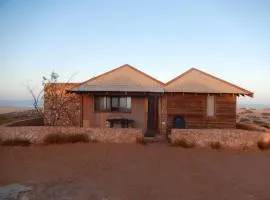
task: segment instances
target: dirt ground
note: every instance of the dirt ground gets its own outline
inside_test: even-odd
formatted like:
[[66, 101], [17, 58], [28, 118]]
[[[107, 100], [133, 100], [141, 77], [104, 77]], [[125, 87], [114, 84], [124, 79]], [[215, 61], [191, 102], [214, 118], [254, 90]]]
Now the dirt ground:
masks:
[[130, 145], [108, 144], [73, 144], [69, 145], [14, 147], [0, 147], [0, 186], [13, 183], [31, 184], [35, 188], [30, 194], [30, 199], [48, 200], [53, 199], [63, 200], [72, 199], [111, 199], [115, 200], [142, 199], [211, 199], [246, 199], [270, 200], [270, 180], [269, 176], [270, 158], [270, 151], [260, 152], [242, 152], [206, 149], [185, 149], [163, 145], [153, 144], [149, 146], [144, 146], [137, 144]]

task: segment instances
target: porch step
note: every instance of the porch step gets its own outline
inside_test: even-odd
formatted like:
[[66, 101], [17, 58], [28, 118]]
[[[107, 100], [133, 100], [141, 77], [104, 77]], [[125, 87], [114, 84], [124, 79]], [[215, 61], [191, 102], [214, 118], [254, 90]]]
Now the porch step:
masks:
[[168, 143], [168, 139], [166, 135], [157, 135], [153, 137], [144, 137], [144, 141], [145, 140], [150, 143]]

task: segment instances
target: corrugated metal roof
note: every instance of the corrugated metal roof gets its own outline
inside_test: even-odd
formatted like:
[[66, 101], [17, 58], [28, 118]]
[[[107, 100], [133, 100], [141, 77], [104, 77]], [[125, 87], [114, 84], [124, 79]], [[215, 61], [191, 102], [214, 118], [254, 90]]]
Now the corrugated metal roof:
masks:
[[163, 93], [164, 91], [164, 89], [163, 88], [151, 87], [138, 87], [126, 85], [88, 85], [83, 85], [79, 87], [71, 90], [74, 92], [99, 92], [97, 91], [106, 92], [144, 92], [152, 92]]
[[165, 84], [140, 71], [133, 67], [129, 65], [124, 65], [120, 67], [115, 69], [93, 78], [80, 84], [78, 87], [74, 87], [71, 91], [78, 92], [89, 92], [108, 91], [117, 92], [115, 91], [124, 92], [157, 92], [161, 93], [166, 92], [173, 92], [196, 93], [223, 93], [240, 94], [244, 95], [253, 96], [253, 93], [240, 87], [230, 83], [206, 73], [194, 68], [192, 68]]
[[172, 80], [167, 83], [164, 88], [166, 93], [167, 92], [178, 92], [205, 93], [224, 93], [241, 94], [251, 96], [253, 96], [253, 93], [233, 84], [230, 83], [218, 78], [206, 73], [194, 68], [191, 68], [191, 69]]

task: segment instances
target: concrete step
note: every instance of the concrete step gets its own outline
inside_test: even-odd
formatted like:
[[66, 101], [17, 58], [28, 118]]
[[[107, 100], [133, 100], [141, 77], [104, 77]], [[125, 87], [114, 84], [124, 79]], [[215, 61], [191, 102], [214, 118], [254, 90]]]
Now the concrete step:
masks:
[[153, 137], [144, 137], [145, 140], [150, 143], [168, 143], [168, 139], [166, 135], [157, 135]]

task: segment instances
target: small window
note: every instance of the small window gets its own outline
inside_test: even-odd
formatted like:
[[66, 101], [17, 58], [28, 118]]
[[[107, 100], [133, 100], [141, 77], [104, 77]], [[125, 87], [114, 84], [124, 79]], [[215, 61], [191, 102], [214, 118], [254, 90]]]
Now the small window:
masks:
[[207, 110], [206, 108], [207, 112], [207, 116], [209, 117], [211, 117], [215, 116], [215, 97], [213, 96], [207, 96]]
[[116, 96], [112, 97], [106, 96], [96, 96], [95, 99], [95, 111], [105, 111], [109, 112], [113, 111], [122, 112], [129, 112], [131, 109], [131, 97], [125, 97], [127, 96], [120, 97]]

